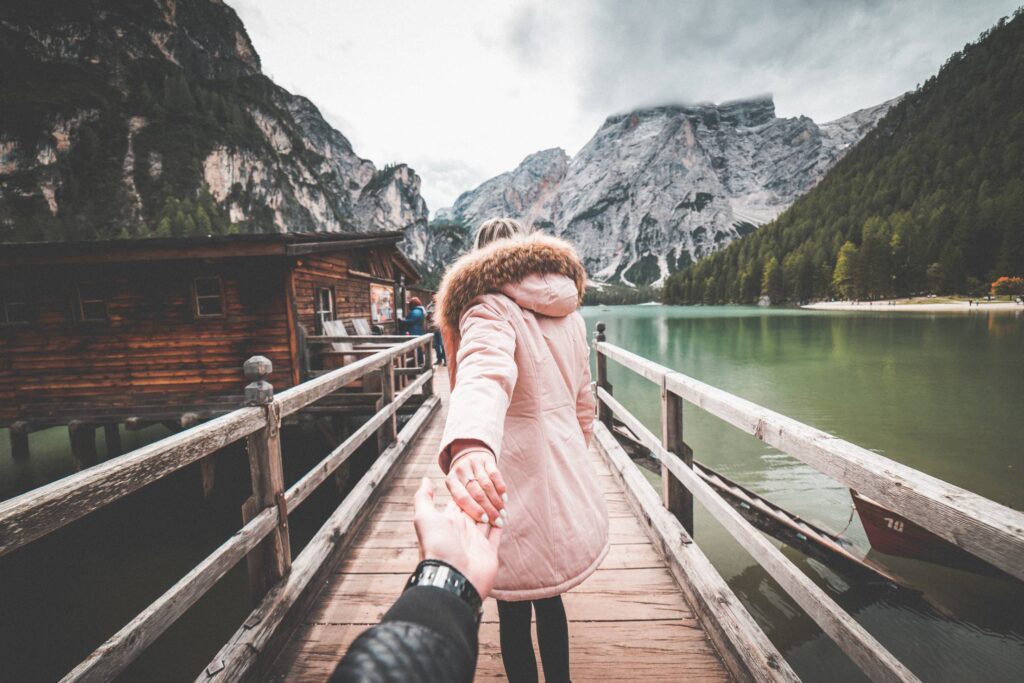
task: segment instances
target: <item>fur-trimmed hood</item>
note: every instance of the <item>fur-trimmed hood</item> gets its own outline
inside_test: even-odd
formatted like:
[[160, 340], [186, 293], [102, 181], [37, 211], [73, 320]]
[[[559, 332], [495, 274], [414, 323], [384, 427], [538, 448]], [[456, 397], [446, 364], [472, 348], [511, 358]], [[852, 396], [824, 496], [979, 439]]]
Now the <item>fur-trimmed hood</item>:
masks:
[[[443, 331], [457, 336], [461, 316], [476, 297], [493, 292], [501, 292], [514, 299], [522, 306], [545, 315], [568, 315], [582, 302], [587, 278], [585, 269], [572, 246], [563, 240], [541, 233], [535, 233], [522, 238], [498, 240], [483, 248], [464, 255], [451, 266], [442, 280], [436, 299], [435, 318]], [[535, 276], [561, 275], [569, 279], [536, 277]]]

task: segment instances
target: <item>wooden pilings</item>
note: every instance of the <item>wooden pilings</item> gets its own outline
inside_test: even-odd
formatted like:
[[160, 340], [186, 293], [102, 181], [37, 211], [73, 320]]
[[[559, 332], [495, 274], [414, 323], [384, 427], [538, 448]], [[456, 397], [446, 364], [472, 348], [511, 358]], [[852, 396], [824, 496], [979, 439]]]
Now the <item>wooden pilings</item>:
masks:
[[123, 451], [121, 436], [118, 423], [110, 423], [104, 425], [104, 437], [107, 457], [114, 457], [121, 454]]
[[29, 447], [29, 434], [31, 430], [30, 424], [22, 420], [9, 425], [9, 435], [12, 455], [15, 460], [27, 460], [30, 454]]
[[95, 439], [95, 425], [77, 420], [73, 420], [68, 425], [69, 438], [76, 472], [95, 465], [98, 461]]
[[266, 426], [246, 437], [253, 495], [242, 506], [243, 522], [247, 524], [265, 509], [274, 506], [278, 508], [278, 525], [247, 557], [251, 593], [254, 603], [258, 603], [275, 583], [287, 575], [291, 567], [291, 555], [280, 441], [280, 405], [274, 400], [273, 387], [264, 379], [272, 373], [272, 362], [264, 356], [254, 356], [244, 363], [245, 376], [252, 381], [245, 388], [246, 405], [263, 407], [266, 411]]

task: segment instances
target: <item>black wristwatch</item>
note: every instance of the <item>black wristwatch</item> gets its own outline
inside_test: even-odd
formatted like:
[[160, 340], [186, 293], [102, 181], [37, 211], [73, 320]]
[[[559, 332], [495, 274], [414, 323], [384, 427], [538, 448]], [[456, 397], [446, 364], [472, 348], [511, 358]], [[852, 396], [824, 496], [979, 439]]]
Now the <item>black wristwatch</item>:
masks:
[[417, 586], [431, 586], [443, 589], [456, 595], [471, 608], [479, 623], [482, 613], [482, 600], [478, 592], [471, 582], [457, 569], [444, 561], [433, 559], [428, 559], [420, 562], [416, 569], [411, 575], [404, 590]]

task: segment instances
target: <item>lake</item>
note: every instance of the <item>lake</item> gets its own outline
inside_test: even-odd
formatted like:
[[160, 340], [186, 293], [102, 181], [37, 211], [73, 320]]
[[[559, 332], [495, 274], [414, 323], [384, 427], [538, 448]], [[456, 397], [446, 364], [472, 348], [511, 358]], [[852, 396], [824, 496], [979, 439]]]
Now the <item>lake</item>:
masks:
[[[1016, 509], [1024, 507], [1024, 447], [1020, 444], [1024, 409], [1024, 316], [1012, 313], [825, 312], [749, 307], [689, 307], [627, 306], [582, 309], [591, 334], [597, 321], [606, 322], [608, 342]], [[924, 593], [920, 596], [859, 585], [785, 546], [784, 552], [924, 681], [1020, 681], [1024, 675], [1024, 584], [990, 578], [871, 551], [870, 558]], [[787, 509], [845, 535], [865, 555], [869, 546], [846, 487], [687, 403], [684, 410], [685, 436], [697, 459]], [[804, 680], [864, 681], [858, 669], [716, 522], [697, 504], [695, 539]], [[660, 402], [655, 385], [609, 360], [609, 376], [616, 398], [659, 434]]]

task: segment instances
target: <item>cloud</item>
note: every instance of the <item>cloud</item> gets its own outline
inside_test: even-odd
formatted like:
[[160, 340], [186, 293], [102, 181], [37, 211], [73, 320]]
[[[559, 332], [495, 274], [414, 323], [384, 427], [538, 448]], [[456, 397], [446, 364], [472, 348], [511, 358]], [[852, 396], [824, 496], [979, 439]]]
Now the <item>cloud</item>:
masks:
[[423, 178], [422, 191], [431, 207], [438, 209], [487, 178], [509, 170], [530, 153], [557, 145], [575, 154], [608, 115], [646, 105], [733, 100], [771, 91], [780, 116], [806, 115], [823, 122], [900, 95], [934, 74], [949, 55], [1013, 10], [1018, 0], [589, 0], [517, 0], [513, 2], [376, 0], [369, 2], [326, 0], [227, 0], [241, 15], [267, 72], [283, 86], [310, 98], [352, 143], [357, 153], [380, 166], [397, 160], [411, 164]]
[[581, 108], [617, 111], [666, 102], [724, 101], [766, 91], [774, 92], [779, 109], [789, 115], [806, 114], [817, 120], [829, 120], [901, 94], [934, 73], [950, 53], [1013, 9], [1013, 2], [986, 0], [967, 3], [958, 0], [734, 0], [730, 2], [653, 0], [639, 4], [599, 0], [587, 3], [586, 28], [582, 34]]

